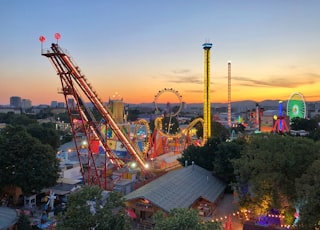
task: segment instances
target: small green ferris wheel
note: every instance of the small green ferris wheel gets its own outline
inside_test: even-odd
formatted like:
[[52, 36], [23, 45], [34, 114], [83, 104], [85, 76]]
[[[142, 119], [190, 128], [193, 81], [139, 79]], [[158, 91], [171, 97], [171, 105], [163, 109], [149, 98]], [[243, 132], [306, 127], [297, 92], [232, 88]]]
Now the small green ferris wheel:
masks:
[[304, 97], [301, 93], [297, 92], [295, 92], [291, 94], [287, 103], [287, 115], [289, 116], [290, 120], [290, 121], [294, 118], [306, 118], [306, 106], [305, 102]]

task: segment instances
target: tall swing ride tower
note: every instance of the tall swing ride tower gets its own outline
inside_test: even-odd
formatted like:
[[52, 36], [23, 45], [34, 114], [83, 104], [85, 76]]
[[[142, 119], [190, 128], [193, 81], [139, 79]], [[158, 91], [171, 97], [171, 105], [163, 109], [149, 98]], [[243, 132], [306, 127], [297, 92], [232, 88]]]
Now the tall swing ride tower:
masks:
[[228, 125], [230, 128], [232, 124], [231, 123], [231, 61], [229, 61], [228, 64]]
[[203, 128], [203, 137], [204, 143], [206, 142], [211, 135], [211, 111], [210, 90], [210, 50], [212, 46], [212, 43], [205, 43], [201, 46], [203, 46], [204, 52], [204, 95], [203, 116], [204, 121]]

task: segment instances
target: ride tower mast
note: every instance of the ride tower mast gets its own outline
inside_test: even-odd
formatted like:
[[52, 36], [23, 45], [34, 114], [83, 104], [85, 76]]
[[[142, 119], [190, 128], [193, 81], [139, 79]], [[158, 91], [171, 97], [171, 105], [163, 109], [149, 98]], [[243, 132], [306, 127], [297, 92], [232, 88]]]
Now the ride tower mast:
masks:
[[208, 139], [211, 135], [211, 111], [210, 90], [210, 50], [212, 46], [212, 43], [205, 43], [201, 46], [203, 46], [204, 52], [204, 95], [203, 116], [204, 121], [203, 130], [203, 139], [204, 139], [203, 143], [206, 143]]
[[231, 61], [229, 61], [228, 64], [228, 125], [230, 128], [232, 124], [231, 123]]

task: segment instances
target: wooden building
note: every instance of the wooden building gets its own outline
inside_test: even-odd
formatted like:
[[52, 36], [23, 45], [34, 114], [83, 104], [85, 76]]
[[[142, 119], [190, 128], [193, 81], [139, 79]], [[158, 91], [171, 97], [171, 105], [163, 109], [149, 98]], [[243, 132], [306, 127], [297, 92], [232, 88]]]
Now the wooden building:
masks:
[[219, 201], [223, 196], [226, 185], [216, 177], [212, 176], [212, 173], [194, 164], [193, 165], [172, 171], [130, 193], [125, 196], [127, 208], [135, 213], [138, 219], [142, 221], [147, 220], [151, 220], [152, 215], [157, 211], [160, 210], [168, 214], [173, 208], [192, 208], [198, 210], [200, 217], [207, 217], [211, 216], [214, 209]]

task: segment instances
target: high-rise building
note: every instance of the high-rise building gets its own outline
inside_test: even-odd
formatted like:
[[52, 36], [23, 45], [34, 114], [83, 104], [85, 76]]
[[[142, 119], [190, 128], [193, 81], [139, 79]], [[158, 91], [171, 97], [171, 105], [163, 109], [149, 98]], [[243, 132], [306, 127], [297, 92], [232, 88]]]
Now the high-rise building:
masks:
[[10, 99], [10, 106], [17, 108], [21, 108], [21, 97], [17, 96], [11, 96]]
[[68, 105], [68, 107], [73, 108], [76, 106], [75, 101], [73, 98], [69, 98], [67, 101]]
[[57, 107], [60, 108], [65, 108], [65, 103], [63, 102], [58, 102]]
[[50, 107], [55, 108], [57, 107], [58, 103], [57, 101], [51, 101], [51, 103]]
[[23, 109], [27, 109], [32, 107], [32, 101], [28, 99], [22, 99], [21, 102], [21, 108]]

